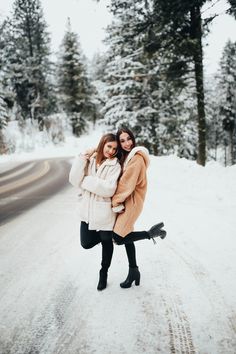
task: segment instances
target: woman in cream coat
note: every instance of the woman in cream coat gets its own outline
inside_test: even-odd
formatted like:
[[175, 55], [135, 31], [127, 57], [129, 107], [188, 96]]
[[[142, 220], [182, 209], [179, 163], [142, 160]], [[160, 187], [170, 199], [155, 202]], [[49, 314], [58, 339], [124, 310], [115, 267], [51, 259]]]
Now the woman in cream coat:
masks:
[[134, 135], [128, 128], [121, 128], [117, 133], [117, 137], [122, 153], [122, 157], [121, 161], [122, 167], [122, 174], [116, 191], [112, 199], [113, 210], [118, 213], [119, 213], [114, 226], [114, 233], [113, 238], [118, 245], [125, 244], [129, 265], [129, 272], [125, 281], [119, 285], [123, 288], [127, 288], [131, 287], [133, 280], [137, 286], [140, 282], [140, 273], [137, 265], [134, 241], [146, 239], [153, 239], [159, 236], [164, 239], [166, 235], [166, 231], [162, 229], [164, 225], [162, 222], [155, 225], [148, 231], [134, 231], [134, 225], [142, 210], [147, 189], [147, 178], [146, 173], [149, 163], [149, 155], [148, 150], [144, 147], [136, 147]]
[[111, 198], [114, 194], [117, 186], [117, 182], [121, 171], [121, 167], [119, 162], [115, 156], [117, 152], [117, 142], [115, 134], [107, 134], [102, 137], [95, 153], [88, 152], [77, 156], [72, 166], [69, 176], [69, 180], [72, 185], [80, 189], [79, 201], [80, 205], [80, 218], [81, 222], [80, 233], [81, 244], [83, 248], [88, 249], [93, 247], [100, 242], [102, 243], [102, 256], [101, 269], [99, 273], [99, 280], [97, 288], [99, 290], [105, 289], [107, 284], [107, 275], [111, 262], [113, 250], [112, 232], [116, 218], [116, 214], [112, 209], [111, 202]]

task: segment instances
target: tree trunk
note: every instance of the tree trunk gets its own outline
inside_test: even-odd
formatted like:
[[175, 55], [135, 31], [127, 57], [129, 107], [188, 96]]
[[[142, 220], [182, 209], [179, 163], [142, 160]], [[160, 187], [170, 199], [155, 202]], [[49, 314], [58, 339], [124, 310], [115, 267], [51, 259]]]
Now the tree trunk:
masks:
[[195, 77], [197, 96], [198, 123], [198, 154], [197, 161], [200, 165], [205, 166], [206, 158], [206, 133], [205, 110], [204, 96], [203, 73], [203, 62], [202, 39], [202, 34], [201, 17], [200, 8], [197, 4], [191, 8], [191, 26], [192, 36], [196, 43], [193, 58], [194, 59]]
[[7, 153], [7, 148], [4, 137], [2, 129], [0, 129], [0, 155], [3, 154]]
[[229, 138], [230, 142], [230, 160], [232, 166], [234, 163], [234, 147], [233, 136], [234, 130], [230, 130], [229, 134], [230, 136], [230, 140]]

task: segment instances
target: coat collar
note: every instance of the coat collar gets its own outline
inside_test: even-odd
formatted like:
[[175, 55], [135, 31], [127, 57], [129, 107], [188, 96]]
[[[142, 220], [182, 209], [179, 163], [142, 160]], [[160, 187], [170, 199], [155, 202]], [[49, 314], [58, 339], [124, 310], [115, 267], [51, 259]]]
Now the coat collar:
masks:
[[132, 149], [128, 155], [124, 163], [124, 169], [125, 169], [129, 161], [134, 157], [136, 153], [140, 154], [143, 158], [147, 167], [149, 164], [149, 152], [147, 148], [141, 146], [137, 146]]
[[[117, 162], [117, 158], [115, 157], [112, 159], [108, 159], [104, 160], [100, 166], [105, 165], [103, 166], [108, 165], [115, 165]], [[95, 152], [91, 155], [90, 160], [91, 162], [91, 159], [94, 159], [94, 162], [97, 154], [97, 152]]]
[[96, 156], [97, 155], [93, 154], [90, 159], [90, 161], [92, 164], [94, 173], [98, 173], [106, 166], [113, 166], [117, 164], [117, 162], [118, 162], [116, 157], [115, 157], [112, 159], [108, 159], [104, 160], [100, 166], [96, 169]]

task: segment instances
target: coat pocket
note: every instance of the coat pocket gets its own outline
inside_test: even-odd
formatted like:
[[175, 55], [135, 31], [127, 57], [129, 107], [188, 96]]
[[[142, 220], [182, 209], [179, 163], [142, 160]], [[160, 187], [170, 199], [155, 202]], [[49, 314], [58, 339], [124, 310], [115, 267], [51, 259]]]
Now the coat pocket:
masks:
[[88, 217], [88, 207], [87, 202], [88, 202], [84, 193], [79, 193], [77, 197], [77, 215], [79, 216], [80, 220], [87, 221]]
[[80, 203], [81, 203], [83, 197], [82, 193], [79, 193], [77, 197], [77, 202]]
[[77, 216], [81, 217], [81, 206], [82, 198], [82, 194], [78, 194], [77, 196], [76, 207], [76, 212]]
[[94, 215], [94, 219], [97, 224], [101, 225], [105, 225], [111, 223], [113, 216], [112, 206], [110, 201], [96, 201], [95, 204]]

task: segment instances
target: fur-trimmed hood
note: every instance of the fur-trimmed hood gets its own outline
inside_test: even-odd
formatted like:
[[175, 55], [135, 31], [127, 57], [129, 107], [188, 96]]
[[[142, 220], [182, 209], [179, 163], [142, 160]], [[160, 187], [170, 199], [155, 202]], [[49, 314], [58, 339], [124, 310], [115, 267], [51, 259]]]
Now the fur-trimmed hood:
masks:
[[142, 156], [144, 160], [146, 167], [146, 169], [149, 165], [150, 161], [149, 157], [149, 153], [148, 149], [142, 146], [136, 146], [138, 147], [134, 147], [128, 155], [124, 163], [124, 167], [123, 170], [125, 170], [128, 163], [135, 155], [136, 154], [138, 154]]

